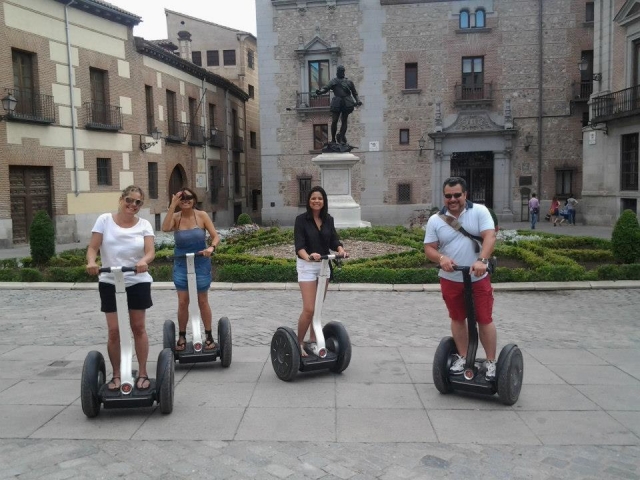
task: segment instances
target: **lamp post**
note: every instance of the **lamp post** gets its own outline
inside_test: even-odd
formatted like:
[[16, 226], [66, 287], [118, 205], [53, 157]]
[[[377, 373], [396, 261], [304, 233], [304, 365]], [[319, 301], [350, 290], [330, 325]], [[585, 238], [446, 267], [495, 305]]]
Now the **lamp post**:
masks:
[[[588, 60], [586, 57], [582, 57], [581, 61], [578, 63], [578, 67], [580, 72], [584, 72], [588, 71], [590, 65]], [[602, 77], [602, 73], [592, 73], [592, 81], [601, 81]]]
[[154, 141], [152, 142], [144, 142], [142, 138], [147, 136], [145, 135], [140, 135], [140, 148], [143, 152], [150, 148], [158, 143], [158, 142], [162, 137], [162, 132], [155, 127], [154, 126], [154, 130], [150, 133]]
[[422, 151], [425, 149], [426, 141], [423, 134], [421, 138], [420, 138], [418, 142], [419, 146], [419, 153], [420, 157], [422, 155]]
[[530, 146], [532, 145], [533, 140], [533, 136], [531, 133], [527, 133], [525, 137], [525, 141], [524, 148], [525, 151], [528, 151]]
[[18, 102], [13, 96], [10, 92], [1, 100], [3, 108], [8, 114], [0, 117], [0, 121], [4, 120], [6, 117], [10, 117], [14, 112]]

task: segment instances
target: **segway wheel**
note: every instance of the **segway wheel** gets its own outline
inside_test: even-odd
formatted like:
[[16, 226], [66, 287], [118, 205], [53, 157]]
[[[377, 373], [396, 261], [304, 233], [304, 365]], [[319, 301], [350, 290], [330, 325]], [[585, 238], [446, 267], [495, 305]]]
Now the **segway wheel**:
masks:
[[220, 317], [218, 324], [218, 342], [222, 367], [227, 368], [230, 366], [232, 359], [232, 335], [230, 322], [227, 317]]
[[514, 344], [508, 344], [501, 350], [496, 367], [497, 394], [504, 405], [512, 405], [517, 402], [521, 390], [523, 379], [523, 357], [520, 349]]
[[165, 320], [163, 327], [163, 348], [169, 348], [175, 355], [175, 346], [176, 342], [175, 331], [175, 323], [170, 320]]
[[291, 381], [296, 375], [300, 366], [300, 356], [299, 346], [297, 341], [297, 337], [292, 330], [285, 327], [281, 327], [273, 334], [271, 345], [271, 357], [272, 365], [277, 376], [284, 381]]
[[161, 413], [165, 414], [169, 414], [173, 411], [174, 395], [174, 386], [175, 366], [173, 353], [169, 348], [164, 348], [160, 353], [158, 358], [156, 376], [156, 393]]
[[99, 396], [99, 389], [105, 382], [105, 363], [103, 355], [97, 351], [90, 351], [84, 361], [81, 382], [81, 401], [83, 413], [90, 418], [94, 418], [99, 414], [101, 402]]
[[452, 337], [444, 337], [440, 342], [435, 352], [432, 370], [434, 384], [438, 391], [443, 394], [451, 393], [453, 389], [449, 376], [450, 359], [451, 355], [457, 353], [455, 343]]
[[328, 349], [337, 354], [337, 361], [329, 370], [335, 373], [340, 373], [348, 367], [350, 362], [352, 350], [349, 336], [344, 326], [338, 322], [329, 322], [323, 327], [323, 331]]

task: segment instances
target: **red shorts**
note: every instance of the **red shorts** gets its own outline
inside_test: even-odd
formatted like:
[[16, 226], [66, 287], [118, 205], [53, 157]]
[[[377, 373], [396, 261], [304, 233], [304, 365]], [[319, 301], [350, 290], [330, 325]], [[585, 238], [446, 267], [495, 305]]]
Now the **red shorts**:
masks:
[[[489, 275], [481, 280], [472, 283], [473, 296], [476, 313], [476, 321], [480, 324], [488, 324], [492, 323], [492, 312], [494, 300], [493, 295], [493, 291]], [[441, 291], [451, 319], [455, 321], [464, 321], [467, 317], [464, 297], [464, 283], [451, 281], [446, 279], [440, 278]]]

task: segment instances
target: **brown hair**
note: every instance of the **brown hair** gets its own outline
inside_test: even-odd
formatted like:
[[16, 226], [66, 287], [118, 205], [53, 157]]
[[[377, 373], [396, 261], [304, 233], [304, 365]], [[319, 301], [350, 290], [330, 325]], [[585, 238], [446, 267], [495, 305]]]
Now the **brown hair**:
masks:
[[138, 192], [141, 196], [143, 200], [145, 199], [145, 195], [142, 189], [139, 187], [135, 185], [129, 185], [123, 190], [120, 198], [123, 199], [132, 192]]

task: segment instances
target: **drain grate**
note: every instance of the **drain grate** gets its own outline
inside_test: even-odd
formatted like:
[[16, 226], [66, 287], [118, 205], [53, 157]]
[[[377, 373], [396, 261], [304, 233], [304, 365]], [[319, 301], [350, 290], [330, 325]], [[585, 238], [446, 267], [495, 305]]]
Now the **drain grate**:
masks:
[[63, 367], [67, 366], [70, 362], [71, 361], [55, 361], [51, 363], [50, 362], [49, 366], [54, 367]]

